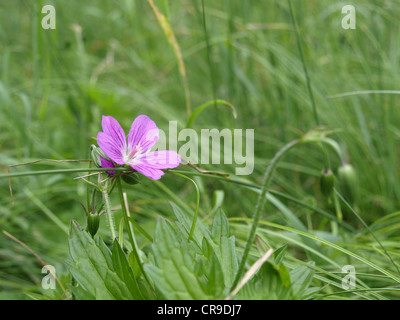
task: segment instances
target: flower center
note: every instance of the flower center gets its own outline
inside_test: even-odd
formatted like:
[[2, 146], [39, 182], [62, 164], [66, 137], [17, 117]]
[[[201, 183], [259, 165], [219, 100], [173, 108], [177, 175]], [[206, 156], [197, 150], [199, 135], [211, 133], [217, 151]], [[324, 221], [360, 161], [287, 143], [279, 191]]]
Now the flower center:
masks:
[[141, 150], [140, 143], [132, 150], [131, 151], [128, 147], [124, 156], [124, 162], [128, 164], [128, 163], [132, 163], [132, 161], [140, 150], [140, 148]]

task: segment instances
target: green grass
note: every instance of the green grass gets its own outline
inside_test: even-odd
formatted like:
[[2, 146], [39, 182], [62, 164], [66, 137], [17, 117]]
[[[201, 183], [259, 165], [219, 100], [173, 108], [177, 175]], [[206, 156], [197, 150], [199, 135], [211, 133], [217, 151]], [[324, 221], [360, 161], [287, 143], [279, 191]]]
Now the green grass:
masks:
[[[332, 228], [336, 213], [333, 206], [319, 191], [319, 175], [325, 165], [321, 149], [311, 145], [303, 145], [291, 151], [278, 165], [269, 190], [271, 198], [263, 209], [257, 235], [275, 250], [288, 242], [288, 251], [284, 259], [289, 270], [315, 260], [313, 286], [324, 288], [313, 298], [322, 299], [399, 298], [399, 275], [387, 252], [398, 266], [400, 247], [400, 178], [399, 174], [400, 130], [399, 90], [400, 76], [399, 23], [400, 9], [397, 1], [362, 0], [357, 3], [357, 30], [341, 29], [341, 8], [348, 3], [340, 1], [293, 1], [293, 12], [298, 28], [297, 39], [287, 1], [226, 0], [222, 1], [183, 1], [153, 0], [168, 20], [180, 48], [185, 66], [192, 111], [216, 98], [236, 110], [237, 118], [226, 106], [212, 103], [193, 120], [187, 115], [187, 96], [176, 56], [148, 2], [138, 0], [110, 1], [61, 1], [2, 0], [0, 5], [0, 167], [5, 175], [8, 166], [43, 159], [88, 159], [90, 146], [101, 129], [101, 115], [113, 115], [127, 131], [136, 115], [147, 114], [166, 132], [169, 120], [176, 120], [180, 130], [189, 122], [199, 133], [201, 128], [251, 128], [255, 130], [255, 169], [252, 175], [227, 181], [217, 176], [197, 175], [189, 168], [181, 166], [196, 183], [200, 192], [199, 218], [211, 225], [217, 207], [221, 205], [231, 222], [231, 231], [236, 237], [239, 256], [244, 250], [264, 173], [272, 158], [283, 146], [316, 126], [315, 111], [320, 124], [335, 132], [330, 136], [338, 142], [359, 177], [359, 197], [353, 208], [374, 233], [375, 237], [342, 202], [344, 226], [339, 224], [337, 235]], [[79, 202], [86, 203], [86, 184], [74, 179], [78, 173], [60, 173], [50, 175], [31, 175], [12, 178], [14, 202], [12, 206], [7, 178], [0, 179], [0, 227], [25, 243], [47, 263], [56, 266], [57, 274], [68, 282], [68, 271], [63, 260], [69, 255], [67, 230], [71, 218], [85, 225], [85, 214]], [[197, 197], [193, 182], [169, 173], [158, 182], [143, 178], [140, 185], [123, 187], [128, 197], [131, 215], [152, 236], [159, 216], [174, 220], [168, 201], [173, 201], [186, 211], [195, 212]], [[0, 299], [26, 299], [28, 294], [41, 292], [41, 267], [32, 253], [0, 232]], [[42, 162], [10, 169], [15, 172], [63, 169], [86, 168], [88, 163]], [[359, 274], [357, 290], [348, 293], [341, 288], [341, 266], [353, 264]], [[43, 4], [54, 4], [57, 14], [57, 30], [43, 30], [41, 26]], [[198, 165], [203, 168], [234, 174], [234, 167], [222, 165]], [[147, 253], [150, 246], [149, 240], [137, 233], [137, 245]], [[332, 168], [335, 172], [341, 163], [336, 154], [327, 148]], [[253, 245], [246, 268], [261, 255]], [[102, 217], [100, 233], [106, 240], [108, 234], [106, 219]], [[315, 105], [314, 113], [304, 67], [307, 71]], [[118, 227], [123, 214], [118, 210], [115, 214]], [[111, 200], [116, 206], [119, 197], [113, 195]], [[300, 41], [304, 55], [303, 60], [298, 47]]]

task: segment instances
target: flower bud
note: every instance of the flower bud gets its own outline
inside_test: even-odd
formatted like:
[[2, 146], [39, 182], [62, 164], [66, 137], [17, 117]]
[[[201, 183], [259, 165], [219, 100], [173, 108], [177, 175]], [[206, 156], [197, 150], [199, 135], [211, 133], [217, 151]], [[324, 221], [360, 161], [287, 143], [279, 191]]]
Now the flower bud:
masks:
[[93, 161], [96, 166], [96, 167], [101, 168], [102, 166], [102, 159], [105, 160], [109, 161], [110, 160], [105, 154], [102, 150], [94, 145], [92, 145], [91, 148], [91, 156]]
[[357, 175], [355, 170], [353, 166], [349, 164], [343, 164], [338, 170], [338, 174], [339, 184], [340, 190], [344, 198], [351, 204], [355, 203], [357, 199], [359, 189], [359, 185]]
[[335, 177], [333, 173], [330, 169], [326, 169], [324, 170], [323, 170], [320, 176], [320, 180], [319, 181], [320, 185], [320, 189], [323, 195], [327, 197], [331, 195], [332, 194], [335, 183]]
[[87, 216], [87, 230], [91, 235], [93, 238], [97, 232], [99, 228], [100, 222], [100, 217], [98, 213], [93, 213], [95, 214], [89, 213]]
[[[114, 168], [115, 166], [113, 162], [108, 158], [102, 150], [94, 145], [92, 145], [91, 148], [91, 156], [94, 163], [98, 168]], [[114, 175], [116, 171], [108, 171], [106, 172], [110, 175]]]
[[140, 179], [138, 174], [135, 172], [133, 172], [128, 175], [122, 175], [122, 179], [128, 184], [133, 185], [140, 183]]

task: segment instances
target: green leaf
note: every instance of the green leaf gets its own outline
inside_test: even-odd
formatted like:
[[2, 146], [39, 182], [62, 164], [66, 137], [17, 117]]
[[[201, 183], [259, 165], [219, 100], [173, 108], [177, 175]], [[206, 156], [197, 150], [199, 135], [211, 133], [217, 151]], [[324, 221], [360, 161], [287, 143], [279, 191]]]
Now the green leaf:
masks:
[[[294, 269], [290, 272], [290, 276], [292, 284], [293, 298], [296, 299], [300, 299], [304, 297], [304, 296], [309, 294], [307, 290], [313, 278], [314, 272], [314, 270], [306, 266], [299, 266]], [[307, 264], [314, 265], [315, 265], [314, 261]]]
[[286, 253], [288, 245], [286, 244], [282, 246], [274, 251], [273, 256], [275, 264], [279, 266]]
[[156, 227], [155, 234], [156, 235], [152, 247], [155, 259], [155, 265], [145, 265], [145, 270], [153, 281], [157, 291], [161, 294], [161, 298], [177, 300], [186, 299], [211, 299], [204, 291], [203, 285], [196, 273], [196, 265], [194, 262], [194, 249], [192, 245], [165, 220], [159, 220]]
[[71, 291], [73, 295], [75, 300], [95, 300], [95, 297], [81, 286], [78, 284], [76, 285], [70, 285], [69, 288]]
[[135, 252], [132, 252], [129, 254], [128, 261], [130, 265], [133, 270], [133, 271], [137, 278], [138, 277], [142, 274], [142, 273], [141, 269], [134, 253]]
[[212, 227], [212, 241], [210, 242], [217, 257], [221, 265], [224, 275], [224, 281], [226, 287], [230, 287], [238, 270], [238, 262], [235, 245], [235, 239], [234, 235], [229, 238], [229, 224], [227, 219], [222, 209], [219, 209], [214, 219]]
[[[188, 236], [192, 225], [193, 219], [193, 217], [191, 217], [180, 209], [175, 203], [171, 202], [169, 202], [173, 210], [176, 217], [181, 225], [181, 230], [184, 234], [187, 239]], [[202, 242], [203, 237], [207, 237], [207, 240], [211, 241], [211, 235], [209, 229], [198, 219], [193, 235], [192, 239], [196, 242], [199, 247]]]
[[217, 212], [213, 221], [211, 235], [214, 242], [218, 243], [223, 236], [228, 237], [230, 236], [229, 224], [228, 220], [225, 215], [221, 208]]
[[[211, 252], [209, 247], [211, 247], [220, 264], [224, 277], [224, 283], [226, 287], [230, 287], [238, 270], [238, 262], [235, 244], [235, 237], [233, 236], [229, 237], [230, 233], [229, 228], [229, 223], [222, 209], [220, 207], [215, 216], [212, 225], [212, 229], [211, 233], [199, 218], [193, 235], [193, 239], [200, 249], [201, 246], [204, 256], [209, 257]], [[188, 214], [185, 214], [178, 206], [171, 202], [170, 202], [178, 222], [176, 223], [182, 232], [182, 239], [185, 239], [190, 229], [192, 222]]]
[[224, 279], [224, 274], [223, 272], [220, 264], [217, 257], [213, 254], [210, 259], [211, 261], [209, 269], [207, 273], [208, 284], [207, 289], [208, 287], [208, 293], [212, 295], [215, 299], [221, 299], [223, 294], [224, 294], [224, 286], [225, 288]]
[[267, 260], [262, 266], [255, 276], [247, 283], [244, 286], [239, 293], [238, 297], [241, 299], [262, 300], [288, 300], [291, 296], [291, 284], [289, 274], [283, 262], [279, 267]]
[[224, 191], [222, 190], [216, 190], [214, 193], [214, 205], [212, 210], [211, 211], [210, 215], [211, 215], [218, 210], [218, 208], [222, 206], [224, 198]]
[[203, 238], [202, 245], [202, 251], [204, 256], [208, 259], [210, 258], [213, 252], [213, 249], [209, 242], [206, 238]]
[[120, 279], [125, 283], [135, 300], [144, 299], [141, 293], [137, 283], [132, 269], [129, 264], [125, 254], [122, 250], [117, 240], [114, 240], [113, 246], [112, 257], [113, 265], [116, 272]]
[[65, 261], [72, 275], [78, 283], [85, 291], [96, 299], [104, 299], [108, 300], [113, 299], [121, 300], [126, 299], [133, 299], [135, 298], [128, 289], [126, 285], [118, 276], [113, 267], [111, 252], [100, 238], [96, 243], [87, 232], [81, 229], [76, 221], [71, 222], [69, 237], [69, 246], [71, 258]]
[[256, 248], [258, 252], [261, 256], [265, 254], [270, 248], [270, 246], [265, 242], [263, 238], [262, 238], [258, 235], [256, 235], [255, 240], [255, 242]]

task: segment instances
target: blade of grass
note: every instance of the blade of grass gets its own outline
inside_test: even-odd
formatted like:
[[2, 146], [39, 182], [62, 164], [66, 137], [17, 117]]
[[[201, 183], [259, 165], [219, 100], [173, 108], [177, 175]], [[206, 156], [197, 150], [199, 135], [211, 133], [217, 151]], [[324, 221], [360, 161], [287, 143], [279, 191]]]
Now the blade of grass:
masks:
[[160, 25], [165, 34], [165, 35], [173, 50], [178, 63], [180, 73], [182, 78], [184, 89], [185, 94], [186, 110], [188, 118], [191, 114], [191, 107], [189, 86], [184, 62], [180, 48], [173, 31], [167, 19], [159, 10], [152, 0], [147, 0], [153, 10]]
[[[352, 252], [337, 245], [329, 241], [308, 233], [294, 229], [294, 228], [284, 226], [274, 223], [266, 221], [259, 221], [260, 224], [287, 231], [296, 233], [298, 234], [315, 240], [333, 248], [355, 259], [360, 261], [374, 269], [384, 274], [396, 282], [400, 284], [400, 278], [394, 275], [392, 272], [385, 269]], [[241, 221], [252, 222], [252, 218], [230, 218], [234, 221]]]
[[335, 193], [339, 198], [351, 211], [363, 225], [373, 237], [377, 242], [389, 259], [395, 268], [398, 274], [399, 273], [400, 274], [399, 268], [398, 267], [395, 263], [391, 256], [386, 250], [386, 249], [381, 243], [374, 233], [369, 227], [366, 223], [361, 217], [352, 207], [336, 189], [335, 188]]
[[186, 127], [189, 128], [191, 127], [194, 121], [200, 112], [201, 112], [212, 105], [216, 106], [217, 104], [221, 104], [231, 109], [233, 114], [233, 116], [236, 120], [237, 115], [235, 107], [230, 103], [226, 101], [218, 99], [217, 100], [213, 100], [205, 103], [200, 106], [194, 110], [194, 111], [190, 116], [187, 122]]
[[302, 63], [305, 76], [306, 80], [307, 87], [310, 98], [311, 103], [315, 121], [317, 126], [321, 125], [320, 124], [319, 117], [317, 111], [316, 104], [315, 102], [310, 79], [306, 63], [303, 49], [299, 31], [297, 23], [294, 14], [292, 4], [292, 0], [288, 0], [290, 14], [295, 32], [296, 40]]

